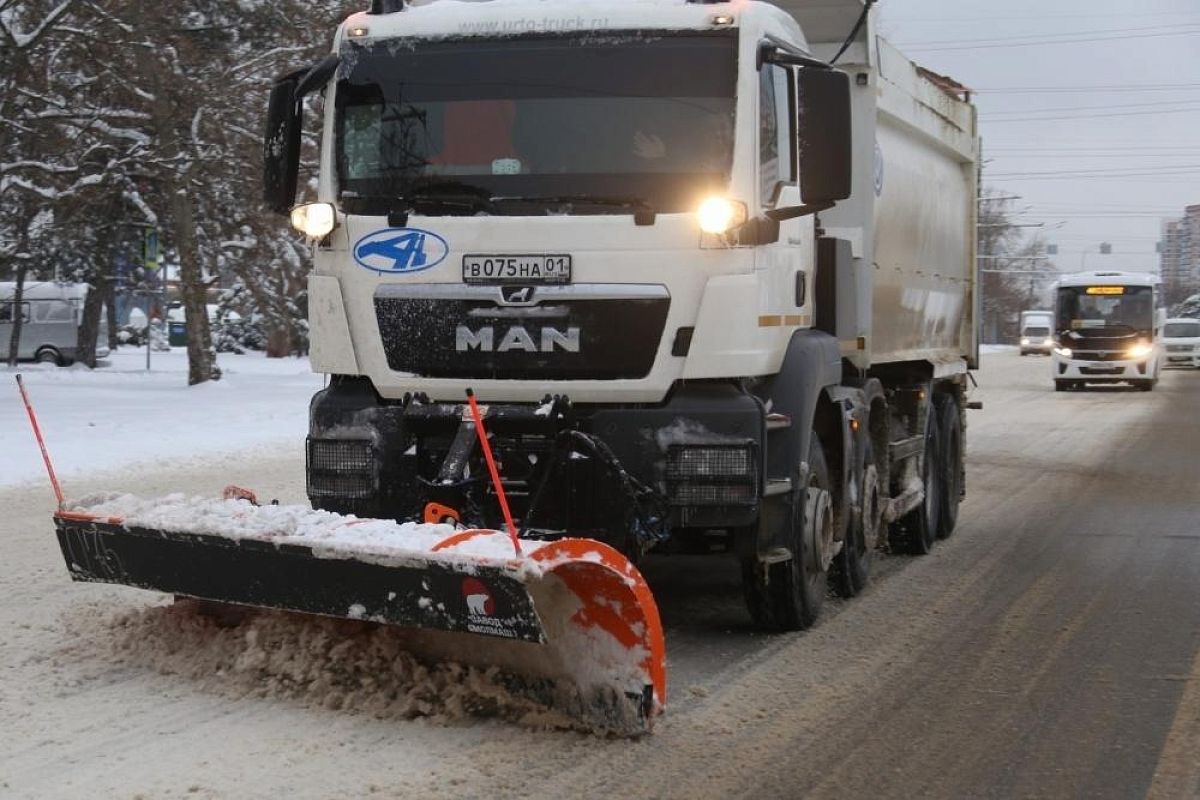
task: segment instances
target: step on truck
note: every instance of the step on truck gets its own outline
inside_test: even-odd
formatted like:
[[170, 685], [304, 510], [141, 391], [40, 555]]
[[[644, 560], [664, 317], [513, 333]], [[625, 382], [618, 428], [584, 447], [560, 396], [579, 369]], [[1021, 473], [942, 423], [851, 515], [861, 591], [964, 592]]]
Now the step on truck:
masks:
[[[968, 370], [977, 365], [975, 247], [978, 147], [975, 110], [966, 87], [915, 65], [878, 35], [873, 6], [860, 0], [768, 2], [376, 2], [340, 25], [329, 57], [281, 78], [272, 89], [265, 147], [265, 200], [314, 242], [308, 297], [312, 366], [329, 381], [311, 400], [306, 489], [315, 510], [376, 520], [440, 522], [477, 532], [511, 528], [526, 551], [574, 541], [555, 554], [563, 576], [603, 560], [632, 590], [620, 603], [605, 594], [605, 577], [573, 582], [570, 603], [534, 597], [541, 621], [570, 612], [575, 623], [621, 617], [608, 631], [639, 658], [656, 703], [661, 701], [661, 642], [635, 641], [658, 616], [634, 566], [647, 553], [706, 553], [739, 559], [749, 614], [765, 629], [796, 631], [816, 621], [830, 585], [845, 596], [865, 588], [876, 548], [920, 554], [952, 533], [963, 494]], [[291, 580], [263, 580], [252, 599], [227, 580], [195, 581], [185, 595], [485, 634], [486, 592], [441, 582], [385, 602], [308, 565]], [[321, 133], [314, 195], [296, 206], [302, 130]], [[455, 570], [441, 544], [404, 560], [410, 582]], [[285, 554], [255, 550], [253, 572], [263, 576]], [[383, 592], [388, 576], [372, 573], [361, 583]], [[434, 620], [404, 602], [444, 609]], [[507, 568], [517, 594], [528, 575]], [[344, 543], [337, 557], [353, 561], [353, 545]]]

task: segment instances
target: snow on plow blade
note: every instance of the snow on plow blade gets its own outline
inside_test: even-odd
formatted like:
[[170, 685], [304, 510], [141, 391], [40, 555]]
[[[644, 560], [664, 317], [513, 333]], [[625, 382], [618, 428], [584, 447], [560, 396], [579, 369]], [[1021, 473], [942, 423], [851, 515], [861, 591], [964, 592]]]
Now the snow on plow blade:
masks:
[[653, 597], [638, 571], [617, 551], [592, 540], [521, 541], [522, 556], [516, 556], [507, 534], [489, 530], [456, 531], [449, 526], [358, 519], [296, 506], [257, 506], [245, 501], [172, 497], [154, 500], [110, 495], [89, 498], [55, 514], [59, 544], [73, 580], [120, 584], [218, 602], [369, 621], [417, 629], [411, 640], [416, 656], [500, 668], [506, 686], [572, 716], [589, 727], [624, 735], [644, 734], [665, 704], [665, 657], [662, 630]]

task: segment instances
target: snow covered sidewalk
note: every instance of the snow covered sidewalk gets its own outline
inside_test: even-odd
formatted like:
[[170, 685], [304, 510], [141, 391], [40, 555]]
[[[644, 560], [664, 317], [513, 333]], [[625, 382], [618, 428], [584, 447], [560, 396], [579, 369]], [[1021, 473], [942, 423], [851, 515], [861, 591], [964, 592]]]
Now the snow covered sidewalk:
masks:
[[293, 448], [302, 455], [310, 396], [323, 385], [323, 376], [311, 373], [307, 358], [266, 359], [262, 354], [219, 355], [219, 364], [224, 374], [222, 380], [189, 388], [186, 383], [187, 359], [183, 347], [152, 355], [152, 372], [145, 371], [145, 350], [120, 347], [96, 371], [80, 366], [61, 368], [40, 364], [22, 364], [17, 371], [0, 366], [0, 486], [46, 480], [43, 465], [14, 381], [15, 372], [23, 375], [58, 472], [66, 479], [84, 474], [158, 462], [171, 462], [273, 448]]

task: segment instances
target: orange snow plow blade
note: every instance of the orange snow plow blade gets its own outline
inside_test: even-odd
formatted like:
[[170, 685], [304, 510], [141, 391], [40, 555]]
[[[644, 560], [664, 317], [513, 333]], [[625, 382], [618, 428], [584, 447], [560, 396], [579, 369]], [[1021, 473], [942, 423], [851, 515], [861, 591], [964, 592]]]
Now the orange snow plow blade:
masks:
[[411, 629], [405, 639], [417, 657], [498, 668], [504, 685], [572, 717], [592, 729], [633, 737], [647, 732], [666, 702], [665, 646], [656, 604], [642, 576], [628, 560], [609, 546], [587, 539], [519, 540], [520, 556], [506, 533], [490, 530], [456, 530], [450, 526], [361, 519], [295, 506], [255, 506], [250, 498], [208, 500], [176, 496], [155, 500], [109, 495], [90, 498], [55, 513], [58, 538], [69, 570], [74, 580], [122, 584], [210, 601], [368, 621]]

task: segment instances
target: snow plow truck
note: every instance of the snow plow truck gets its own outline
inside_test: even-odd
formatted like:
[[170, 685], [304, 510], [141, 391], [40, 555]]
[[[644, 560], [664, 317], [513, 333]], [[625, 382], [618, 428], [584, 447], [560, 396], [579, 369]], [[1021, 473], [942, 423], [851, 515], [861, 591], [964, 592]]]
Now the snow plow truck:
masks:
[[[977, 365], [975, 243], [978, 149], [975, 112], [965, 87], [915, 65], [876, 34], [874, 8], [864, 0], [554, 2], [378, 0], [340, 25], [329, 57], [278, 79], [271, 92], [265, 144], [264, 199], [312, 241], [315, 263], [308, 290], [312, 366], [329, 380], [311, 401], [307, 454], [308, 508], [285, 512], [232, 497], [197, 525], [198, 510], [117, 502], [65, 505], [57, 516], [60, 541], [75, 579], [125, 583], [204, 599], [385, 622], [468, 639], [443, 650], [574, 687], [574, 706], [616, 729], [641, 732], [666, 703], [665, 652], [654, 599], [635, 566], [646, 553], [710, 552], [740, 560], [748, 612], [762, 628], [791, 632], [814, 624], [830, 586], [847, 597], [864, 589], [877, 547], [921, 555], [953, 532], [964, 485], [963, 459], [969, 371]], [[319, 167], [310, 201], [296, 205], [305, 112], [319, 116]]]

